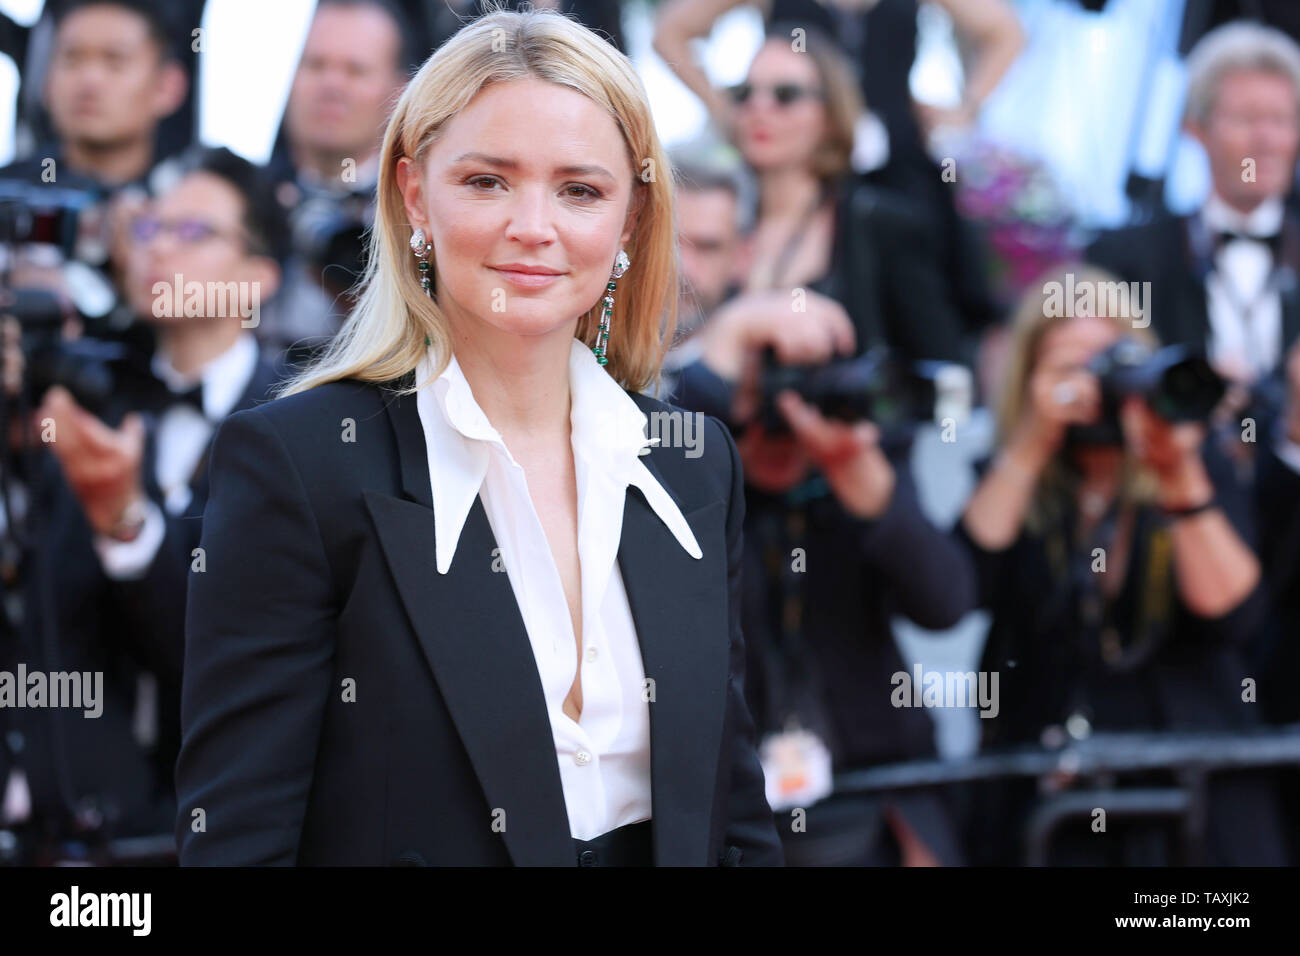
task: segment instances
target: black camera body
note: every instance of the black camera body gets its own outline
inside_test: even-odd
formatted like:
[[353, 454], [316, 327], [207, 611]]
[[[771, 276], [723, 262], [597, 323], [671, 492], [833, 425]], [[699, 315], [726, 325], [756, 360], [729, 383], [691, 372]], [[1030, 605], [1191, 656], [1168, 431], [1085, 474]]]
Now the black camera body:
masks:
[[31, 408], [37, 405], [50, 386], [61, 385], [67, 389], [81, 406], [96, 414], [101, 414], [121, 386], [133, 352], [123, 343], [106, 341], [85, 337], [70, 341], [64, 339], [62, 333], [65, 314], [54, 294], [45, 290], [15, 289], [0, 295], [0, 314], [13, 316], [19, 322], [24, 366], [21, 401]]
[[373, 221], [372, 192], [353, 192], [338, 194], [326, 191], [305, 190], [295, 186], [299, 198], [296, 204], [287, 206], [293, 249], [311, 275], [317, 278], [332, 296], [348, 290], [364, 272], [368, 250], [368, 233]]
[[869, 420], [881, 430], [883, 443], [909, 440], [918, 425], [930, 421], [942, 424], [946, 418], [961, 423], [969, 416], [972, 399], [972, 373], [962, 365], [931, 360], [909, 360], [880, 345], [854, 358], [838, 359], [816, 366], [781, 366], [772, 347], [764, 348], [759, 383], [759, 407], [757, 418], [767, 435], [788, 435], [790, 430], [774, 399], [783, 389], [791, 389], [828, 419], [850, 422]]
[[1226, 391], [1226, 384], [1201, 352], [1183, 345], [1172, 345], [1156, 348], [1132, 339], [1122, 339], [1095, 356], [1086, 369], [1097, 378], [1100, 387], [1102, 410], [1098, 422], [1088, 425], [1072, 425], [1067, 431], [1068, 444], [1121, 445], [1124, 440], [1119, 408], [1129, 396], [1141, 397], [1155, 414], [1172, 423], [1207, 421]]
[[66, 260], [77, 258], [80, 217], [100, 200], [91, 192], [44, 185], [39, 186], [16, 180], [0, 180], [0, 243], [19, 245], [33, 243], [57, 246]]

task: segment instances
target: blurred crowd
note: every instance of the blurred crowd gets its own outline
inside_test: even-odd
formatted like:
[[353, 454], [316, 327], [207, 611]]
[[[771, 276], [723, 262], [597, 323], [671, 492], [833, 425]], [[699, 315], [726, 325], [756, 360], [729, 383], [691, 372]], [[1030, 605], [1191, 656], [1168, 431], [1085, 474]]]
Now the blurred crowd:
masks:
[[[1012, 0], [934, 0], [950, 16], [966, 73], [960, 104], [942, 109], [913, 101], [909, 81], [918, 49], [918, 0], [760, 0], [766, 36], [738, 85], [716, 88], [694, 44], [742, 0], [667, 0], [654, 8], [653, 48], [706, 107], [718, 149], [682, 149], [673, 159], [683, 283], [659, 398], [730, 425], [746, 475], [743, 626], [748, 656], [745, 681], [773, 806], [790, 865], [952, 865], [1025, 863], [1028, 820], [1051, 799], [1078, 798], [1052, 831], [1045, 863], [1098, 865], [1286, 865], [1300, 860], [1300, 749], [1266, 760], [1147, 761], [871, 789], [836, 786], [848, 772], [939, 757], [928, 688], [894, 639], [899, 617], [938, 637], [981, 609], [990, 622], [978, 661], [980, 754], [1057, 753], [1110, 734], [1227, 742], [1300, 737], [1300, 423], [1300, 45], [1300, 21], [1287, 3], [1188, 3], [1184, 129], [1204, 147], [1212, 188], [1190, 215], [1159, 209], [1070, 245], [1031, 236], [1026, 271], [973, 215], [963, 164], [932, 149], [941, 131], [976, 127], [982, 107], [1029, 41]], [[203, 569], [199, 544], [211, 440], [223, 418], [256, 404], [343, 326], [362, 270], [386, 113], [414, 68], [477, 11], [473, 0], [319, 0], [268, 164], [196, 142], [192, 32], [205, 0], [52, 0], [30, 30], [0, 18], [0, 48], [19, 64], [26, 154], [0, 172], [0, 321], [4, 351], [0, 430], [0, 673], [103, 673], [102, 716], [0, 700], [0, 863], [115, 862], [170, 854], [188, 576]], [[923, 490], [974, 462], [974, 487], [953, 523], [938, 519]], [[626, 53], [620, 2], [558, 3]], [[1015, 220], [1014, 196], [994, 211]]]

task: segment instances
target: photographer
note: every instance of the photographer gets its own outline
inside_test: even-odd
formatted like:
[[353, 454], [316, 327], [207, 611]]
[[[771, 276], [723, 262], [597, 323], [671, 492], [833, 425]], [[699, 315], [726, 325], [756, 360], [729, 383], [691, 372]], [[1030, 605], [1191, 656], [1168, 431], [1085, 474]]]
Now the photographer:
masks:
[[[32, 327], [33, 304], [53, 305], [53, 296], [27, 293], [25, 300], [10, 292], [0, 303], [4, 332], [4, 418], [6, 440], [0, 460], [4, 507], [0, 509], [0, 565], [4, 599], [0, 622], [0, 669], [10, 674], [51, 674], [70, 672], [98, 679], [93, 720], [80, 708], [6, 706], [0, 710], [0, 830], [5, 830], [0, 864], [38, 865], [104, 860], [107, 836], [158, 833], [171, 804], [140, 737], [140, 658], [130, 652], [132, 636], [125, 623], [100, 599], [100, 577], [88, 537], [69, 537], [62, 481], [47, 439], [58, 438], [49, 421], [30, 413], [31, 394], [54, 368], [70, 372], [69, 364], [49, 361], [50, 347]], [[66, 320], [52, 336], [70, 348], [79, 344], [80, 322]]]
[[280, 141], [270, 163], [277, 199], [292, 228], [292, 250], [285, 269], [285, 288], [257, 335], [268, 348], [310, 347], [336, 334], [351, 306], [347, 293], [361, 274], [364, 252], [363, 233], [372, 223], [382, 130], [410, 63], [422, 60], [427, 51], [421, 49], [400, 9], [386, 0], [324, 0], [317, 7], [289, 96]]
[[[175, 179], [133, 224], [128, 289], [134, 310], [158, 333], [149, 379], [139, 380], [124, 370], [102, 419], [84, 409], [63, 384], [50, 388], [34, 418], [50, 432], [52, 460], [42, 479], [42, 552], [33, 573], [46, 600], [28, 620], [43, 635], [32, 643], [55, 652], [67, 668], [123, 673], [137, 667], [148, 675], [141, 690], [153, 717], [141, 735], [151, 742], [152, 766], [133, 755], [130, 726], [112, 739], [98, 721], [90, 730], [69, 726], [25, 751], [25, 764], [67, 763], [72, 803], [94, 801], [102, 834], [168, 833], [175, 816], [172, 771], [179, 745], [179, 699], [188, 575], [205, 569], [198, 545], [208, 488], [207, 452], [217, 427], [226, 416], [265, 399], [281, 373], [260, 353], [250, 327], [259, 299], [272, 297], [279, 281], [274, 252], [283, 240], [267, 184], [255, 167], [224, 149], [194, 149], [175, 164]], [[46, 821], [41, 833], [46, 840], [66, 825], [45, 791], [33, 785], [31, 803]], [[240, 289], [240, 299], [216, 299], [213, 290]], [[245, 288], [256, 296], [245, 314]], [[68, 719], [50, 710], [49, 723]]]
[[53, 15], [52, 45], [41, 91], [56, 139], [39, 145], [31, 156], [0, 170], [0, 261], [14, 268], [38, 268], [47, 275], [39, 285], [71, 300], [92, 325], [96, 335], [126, 339], [141, 348], [146, 338], [128, 325], [118, 292], [123, 281], [126, 224], [144, 196], [147, 177], [155, 162], [158, 127], [183, 101], [188, 85], [187, 74], [176, 58], [167, 24], [155, 5], [141, 0], [74, 0], [58, 5]]
[[[1041, 295], [1029, 296], [1016, 319], [999, 415], [999, 449], [954, 532], [975, 558], [982, 604], [993, 613], [981, 668], [1001, 674], [1001, 714], [984, 723], [984, 747], [1040, 743], [1051, 747], [1096, 731], [1236, 730], [1258, 725], [1256, 706], [1243, 691], [1243, 680], [1256, 674], [1245, 665], [1267, 608], [1259, 562], [1249, 544], [1249, 510], [1242, 490], [1197, 421], [1166, 421], [1150, 410], [1155, 394], [1116, 393], [1089, 364], [1121, 340], [1151, 341], [1126, 319], [1094, 316], [1056, 317], [1047, 304], [1051, 280], [1066, 281], [1066, 272], [1047, 276]], [[1280, 864], [1278, 807], [1270, 776], [1244, 773], [1215, 775], [1208, 786], [1208, 864]], [[1083, 827], [1060, 838], [1058, 862], [1141, 866], [1176, 862], [1168, 845], [1172, 824], [1112, 820], [1101, 836]], [[1032, 802], [1032, 785], [1015, 783], [979, 789], [972, 838], [984, 837], [983, 862], [1018, 862], [1019, 828]], [[1106, 283], [1111, 275], [1080, 266], [1074, 283]], [[1165, 782], [1164, 773], [1135, 774], [1124, 783]]]
[[[943, 793], [914, 789], [882, 797], [830, 794], [831, 773], [935, 754], [932, 720], [919, 710], [891, 707], [891, 676], [906, 669], [892, 637], [890, 616], [903, 613], [924, 628], [949, 628], [971, 607], [974, 581], [966, 554], [923, 517], [908, 467], [907, 442], [884, 442], [885, 433], [872, 422], [832, 420], [789, 388], [773, 396], [785, 429], [765, 425], [760, 410], [764, 400], [757, 351], [770, 345], [782, 367], [819, 366], [856, 352], [853, 322], [836, 302], [811, 292], [806, 313], [792, 317], [789, 295], [766, 293], [735, 298], [715, 312], [703, 335], [703, 360], [684, 370], [685, 394], [673, 402], [699, 411], [692, 398], [721, 411], [736, 432], [746, 483], [743, 625], [748, 651], [745, 693], [762, 737], [766, 782], [789, 865], [959, 864], [964, 859]], [[807, 807], [806, 832], [792, 826], [791, 807]]]

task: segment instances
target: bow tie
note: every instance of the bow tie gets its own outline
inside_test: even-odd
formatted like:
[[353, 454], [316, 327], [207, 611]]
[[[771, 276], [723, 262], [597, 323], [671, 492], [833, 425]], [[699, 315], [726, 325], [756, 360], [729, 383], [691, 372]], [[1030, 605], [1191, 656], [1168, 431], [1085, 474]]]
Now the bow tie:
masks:
[[174, 391], [163, 381], [155, 377], [150, 379], [147, 386], [145, 401], [148, 407], [160, 415], [170, 408], [178, 404], [188, 404], [206, 417], [203, 396], [203, 386], [201, 382], [184, 391]]
[[1247, 240], [1264, 243], [1269, 249], [1272, 254], [1276, 257], [1280, 249], [1282, 236], [1280, 231], [1272, 234], [1259, 236], [1231, 231], [1220, 231], [1215, 234], [1216, 250], [1221, 250], [1230, 242], [1241, 240]]
[[200, 414], [206, 417], [203, 395], [203, 388], [202, 381], [188, 390], [181, 392], [173, 392], [173, 403], [188, 403], [197, 410]]

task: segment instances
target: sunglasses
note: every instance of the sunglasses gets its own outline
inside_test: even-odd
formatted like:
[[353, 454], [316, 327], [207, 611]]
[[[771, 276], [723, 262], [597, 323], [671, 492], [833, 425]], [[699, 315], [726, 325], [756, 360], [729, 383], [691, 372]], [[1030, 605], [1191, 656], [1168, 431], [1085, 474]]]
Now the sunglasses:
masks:
[[131, 224], [131, 235], [137, 242], [149, 242], [164, 233], [169, 233], [178, 241], [185, 244], [196, 244], [215, 237], [220, 237], [238, 240], [240, 236], [217, 228], [207, 221], [196, 219], [182, 219], [174, 221], [165, 221], [155, 216], [143, 215], [135, 218]]
[[803, 98], [824, 99], [825, 94], [821, 90], [792, 83], [780, 83], [769, 86], [758, 85], [747, 82], [743, 82], [729, 88], [729, 92], [736, 105], [742, 105], [749, 101], [754, 93], [760, 90], [767, 90], [778, 105], [785, 107]]

